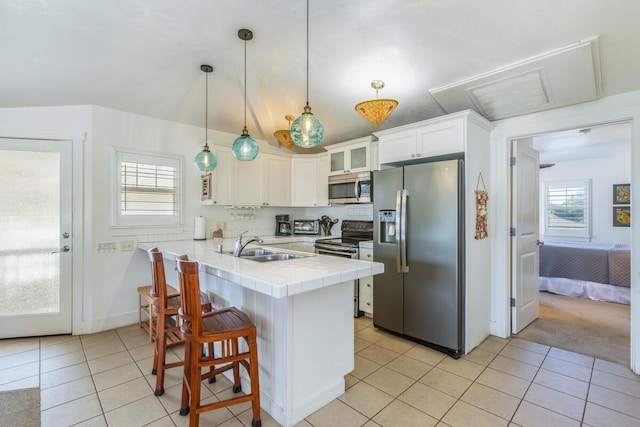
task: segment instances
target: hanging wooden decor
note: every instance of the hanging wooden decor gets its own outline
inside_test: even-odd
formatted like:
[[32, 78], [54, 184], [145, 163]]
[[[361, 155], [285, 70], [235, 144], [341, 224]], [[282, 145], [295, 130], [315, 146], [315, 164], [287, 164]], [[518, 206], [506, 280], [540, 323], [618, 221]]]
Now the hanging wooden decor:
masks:
[[[478, 179], [477, 187], [475, 191], [476, 199], [476, 228], [475, 239], [480, 240], [488, 237], [487, 224], [487, 207], [488, 195], [482, 175], [480, 172]], [[482, 184], [482, 189], [480, 189], [480, 184]]]

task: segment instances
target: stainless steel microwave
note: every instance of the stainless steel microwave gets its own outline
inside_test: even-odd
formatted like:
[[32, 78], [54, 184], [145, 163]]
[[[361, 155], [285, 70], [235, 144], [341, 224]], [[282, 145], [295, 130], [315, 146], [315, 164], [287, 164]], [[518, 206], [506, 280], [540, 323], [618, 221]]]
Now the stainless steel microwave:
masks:
[[328, 195], [330, 203], [346, 204], [359, 203], [371, 203], [373, 200], [373, 186], [372, 173], [368, 170], [367, 172], [353, 173], [329, 176], [328, 179]]

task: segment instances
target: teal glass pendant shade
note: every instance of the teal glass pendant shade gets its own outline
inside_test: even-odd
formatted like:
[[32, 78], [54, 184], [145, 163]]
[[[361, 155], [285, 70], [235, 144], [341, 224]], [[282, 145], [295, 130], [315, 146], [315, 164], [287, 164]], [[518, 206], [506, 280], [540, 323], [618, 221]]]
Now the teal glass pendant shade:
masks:
[[257, 156], [259, 151], [259, 147], [256, 141], [249, 135], [246, 127], [244, 127], [241, 135], [233, 142], [232, 147], [232, 152], [236, 160], [243, 161], [250, 161], [254, 160]]
[[311, 108], [307, 102], [303, 113], [299, 117], [295, 119], [291, 126], [291, 137], [296, 145], [303, 148], [313, 148], [319, 146], [324, 136], [324, 127], [318, 118], [315, 117], [311, 112]]
[[203, 172], [210, 172], [214, 170], [217, 166], [217, 159], [215, 155], [210, 151], [208, 146], [206, 143], [202, 151], [197, 154], [194, 161], [195, 164], [198, 169]]
[[203, 173], [212, 172], [217, 166], [217, 158], [210, 150], [208, 144], [208, 74], [213, 71], [213, 67], [209, 65], [204, 64], [200, 66], [201, 71], [205, 72], [205, 138], [203, 150], [196, 155], [194, 161], [195, 166]]

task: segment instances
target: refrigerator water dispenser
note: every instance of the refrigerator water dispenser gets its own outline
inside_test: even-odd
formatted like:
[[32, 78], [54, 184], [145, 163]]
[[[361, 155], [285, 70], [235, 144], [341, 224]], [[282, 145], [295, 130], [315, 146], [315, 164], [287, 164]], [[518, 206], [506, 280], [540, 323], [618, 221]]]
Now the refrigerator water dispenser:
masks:
[[379, 243], [387, 243], [396, 244], [396, 210], [380, 210], [379, 213], [379, 224], [380, 228], [379, 233]]

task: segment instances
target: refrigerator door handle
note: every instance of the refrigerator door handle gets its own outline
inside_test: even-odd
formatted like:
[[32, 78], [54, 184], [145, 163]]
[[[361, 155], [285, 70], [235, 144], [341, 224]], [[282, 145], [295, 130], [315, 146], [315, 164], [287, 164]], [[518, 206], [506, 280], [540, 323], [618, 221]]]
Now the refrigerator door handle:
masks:
[[402, 203], [401, 205], [402, 190], [398, 190], [396, 198], [396, 214], [395, 231], [396, 241], [395, 245], [396, 249], [396, 265], [398, 273], [402, 273], [401, 256], [401, 236], [400, 232], [401, 228], [401, 222], [400, 220]]
[[406, 240], [407, 216], [407, 201], [409, 194], [408, 190], [403, 189], [401, 199], [401, 226], [400, 230], [401, 236], [400, 235], [401, 249], [401, 272], [405, 273], [409, 272], [409, 267], [407, 264], [407, 244]]

